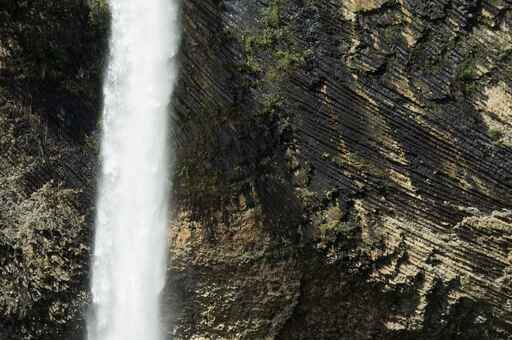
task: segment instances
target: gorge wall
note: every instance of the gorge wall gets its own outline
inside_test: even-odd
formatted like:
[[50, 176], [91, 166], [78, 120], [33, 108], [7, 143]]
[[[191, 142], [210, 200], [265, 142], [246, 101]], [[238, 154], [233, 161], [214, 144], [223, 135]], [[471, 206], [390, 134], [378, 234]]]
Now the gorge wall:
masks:
[[[176, 111], [177, 166], [174, 191], [175, 221], [170, 227], [171, 253], [165, 307], [174, 311], [167, 325], [177, 339], [509, 339], [512, 335], [512, 89], [512, 4], [503, 0], [349, 0], [184, 0], [184, 34], [181, 59], [182, 74], [174, 104]], [[0, 212], [0, 338], [5, 339], [80, 339], [88, 301], [88, 267], [95, 186], [96, 128], [100, 102], [99, 89], [108, 14], [102, 2], [62, 1], [58, 5], [37, 1], [30, 5], [13, 4], [0, 10], [2, 17], [0, 73], [0, 198], [2, 205]], [[32, 49], [34, 41], [46, 48]]]

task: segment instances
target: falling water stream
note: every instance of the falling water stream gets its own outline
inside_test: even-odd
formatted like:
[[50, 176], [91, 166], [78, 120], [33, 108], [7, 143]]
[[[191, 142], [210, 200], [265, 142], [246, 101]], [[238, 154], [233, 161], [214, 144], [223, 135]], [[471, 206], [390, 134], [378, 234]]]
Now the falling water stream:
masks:
[[159, 297], [165, 282], [167, 245], [166, 238], [170, 159], [168, 146], [168, 131], [169, 101], [176, 78], [174, 61], [179, 41], [177, 0], [109, 0], [112, 17], [109, 64], [104, 85], [104, 107], [102, 125], [101, 171], [99, 185], [94, 253], [92, 261], [92, 288], [93, 302], [88, 325], [88, 340], [162, 340], [161, 322]]

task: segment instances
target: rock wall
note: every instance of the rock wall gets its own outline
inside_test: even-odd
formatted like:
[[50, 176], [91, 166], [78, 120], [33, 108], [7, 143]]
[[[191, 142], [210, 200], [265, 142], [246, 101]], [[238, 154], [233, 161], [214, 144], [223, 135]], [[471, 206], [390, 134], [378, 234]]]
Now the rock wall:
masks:
[[182, 85], [177, 97], [179, 149], [176, 182], [177, 220], [172, 229], [172, 268], [170, 284], [176, 311], [175, 330], [176, 338], [264, 339], [506, 339], [511, 336], [510, 267], [512, 209], [510, 119], [512, 112], [510, 51], [512, 46], [510, 3], [502, 1], [242, 1], [185, 1], [185, 32]]
[[[171, 247], [168, 285], [164, 294], [165, 324], [175, 339], [505, 339], [512, 337], [511, 255], [512, 247], [512, 89], [512, 4], [503, 0], [184, 0], [182, 72], [174, 103], [175, 109], [177, 162], [174, 185], [173, 221], [169, 235]], [[106, 17], [101, 2], [66, 1], [60, 9], [47, 2], [34, 1], [30, 11], [13, 3], [0, 13], [4, 17], [0, 50], [0, 151], [7, 156], [0, 159], [0, 287], [0, 339], [78, 339], [83, 336], [87, 302], [88, 258], [93, 211], [96, 128]], [[75, 53], [63, 70], [40, 50], [29, 54], [34, 31], [57, 52]], [[15, 23], [33, 23], [30, 30], [14, 33]], [[25, 68], [17, 70], [14, 56], [26, 58]], [[72, 22], [77, 35], [63, 33]]]
[[103, 13], [99, 3], [68, 0], [46, 1], [2, 1], [0, 5], [0, 340], [39, 340], [78, 339], [83, 336], [88, 302], [89, 250], [92, 246], [90, 235], [94, 215], [93, 211], [97, 146], [95, 139], [96, 120], [99, 110], [102, 63], [105, 45], [107, 13]]

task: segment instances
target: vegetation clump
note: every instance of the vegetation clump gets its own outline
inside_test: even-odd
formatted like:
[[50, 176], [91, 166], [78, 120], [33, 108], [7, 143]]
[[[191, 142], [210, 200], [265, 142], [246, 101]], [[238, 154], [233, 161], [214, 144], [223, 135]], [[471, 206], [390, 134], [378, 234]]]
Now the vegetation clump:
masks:
[[243, 71], [250, 73], [256, 74], [260, 80], [273, 82], [283, 79], [304, 64], [306, 59], [310, 52], [301, 48], [295, 40], [292, 27], [283, 18], [286, 2], [282, 0], [273, 0], [266, 9], [262, 12], [262, 25], [254, 32], [246, 32], [242, 37], [243, 44], [245, 55], [245, 62], [243, 66]]

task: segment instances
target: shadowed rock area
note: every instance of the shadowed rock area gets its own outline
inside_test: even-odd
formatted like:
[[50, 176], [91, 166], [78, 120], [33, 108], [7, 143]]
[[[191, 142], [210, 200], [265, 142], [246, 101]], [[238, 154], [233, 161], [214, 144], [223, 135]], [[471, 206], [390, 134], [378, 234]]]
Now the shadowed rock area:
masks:
[[[502, 0], [347, 0], [184, 0], [184, 33], [181, 57], [181, 80], [174, 99], [178, 166], [175, 170], [173, 216], [169, 236], [171, 245], [169, 275], [163, 304], [170, 317], [164, 323], [175, 339], [507, 339], [512, 338], [512, 3]], [[28, 11], [15, 4], [0, 10], [3, 19], [0, 46], [0, 201], [0, 339], [80, 339], [87, 303], [88, 261], [93, 210], [97, 125], [101, 66], [108, 16], [101, 4], [66, 1], [65, 7], [78, 34], [50, 40], [70, 25], [50, 4]], [[46, 32], [39, 39], [58, 51], [78, 51], [69, 64], [57, 63], [41, 51], [29, 49], [33, 32]], [[37, 25], [26, 13], [40, 14], [53, 25], [16, 32], [19, 23]]]

